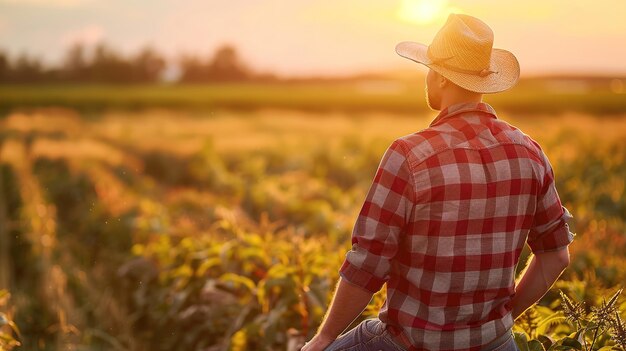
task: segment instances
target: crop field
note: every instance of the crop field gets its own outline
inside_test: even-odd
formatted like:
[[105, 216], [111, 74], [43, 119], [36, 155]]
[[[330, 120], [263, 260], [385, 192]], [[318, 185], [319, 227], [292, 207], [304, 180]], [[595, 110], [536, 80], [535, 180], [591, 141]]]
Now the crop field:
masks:
[[[176, 106], [101, 109], [86, 116], [78, 100], [59, 107], [13, 108], [17, 105], [31, 106], [17, 90], [0, 123], [0, 285], [9, 287], [10, 296], [0, 294], [0, 308], [6, 325], [0, 325], [0, 349], [11, 349], [17, 340], [19, 350], [292, 350], [297, 343], [312, 336], [325, 311], [350, 239], [352, 227], [382, 154], [395, 138], [426, 128], [435, 114], [422, 107], [410, 113], [411, 104], [395, 109], [286, 109], [291, 100], [270, 108], [231, 109], [228, 105], [179, 110]], [[523, 111], [500, 100], [500, 117], [519, 127], [542, 145], [554, 168], [562, 201], [574, 216], [570, 227], [577, 235], [571, 247], [572, 263], [552, 290], [516, 323], [517, 339], [531, 350], [566, 349], [593, 350], [626, 345], [626, 327], [620, 324], [626, 315], [626, 297], [614, 295], [626, 282], [626, 115], [618, 108], [606, 115], [595, 107], [565, 111]], [[375, 296], [361, 318], [373, 316], [384, 298], [384, 291]], [[80, 95], [66, 94], [67, 99], [89, 99], [90, 89]], [[317, 106], [327, 101], [316, 97], [310, 105]], [[623, 99], [612, 98], [614, 104], [623, 104]]]

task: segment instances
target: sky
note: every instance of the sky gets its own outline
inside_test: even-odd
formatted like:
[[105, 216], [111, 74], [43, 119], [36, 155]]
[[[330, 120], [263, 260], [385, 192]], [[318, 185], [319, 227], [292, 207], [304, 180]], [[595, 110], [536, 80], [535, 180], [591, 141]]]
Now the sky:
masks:
[[103, 41], [129, 55], [149, 44], [173, 60], [181, 53], [209, 56], [224, 43], [234, 45], [242, 58], [250, 67], [259, 72], [273, 72], [283, 76], [334, 75], [416, 69], [416, 64], [395, 55], [394, 48], [397, 42], [408, 40], [428, 44], [451, 12], [469, 14], [480, 18], [491, 27], [495, 35], [494, 47], [508, 50], [517, 55], [523, 76], [550, 74], [577, 74], [626, 75], [626, 0], [532, 0], [518, 1], [482, 0], [187, 0], [0, 0], [0, 48], [12, 55], [26, 52], [40, 57], [49, 64], [61, 63], [66, 48], [78, 41], [89, 45]]

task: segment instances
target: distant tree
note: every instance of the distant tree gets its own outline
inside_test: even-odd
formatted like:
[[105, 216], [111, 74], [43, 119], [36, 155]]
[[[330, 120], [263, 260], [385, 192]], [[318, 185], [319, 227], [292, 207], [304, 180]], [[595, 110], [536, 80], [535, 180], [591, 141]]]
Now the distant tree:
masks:
[[226, 45], [219, 48], [216, 52], [209, 66], [209, 75], [212, 81], [239, 81], [248, 79], [250, 76], [250, 71], [241, 61], [235, 48], [228, 45]]
[[132, 66], [129, 61], [125, 60], [118, 52], [106, 44], [100, 43], [94, 48], [93, 60], [90, 69], [90, 80], [98, 82], [120, 83], [132, 81]]
[[76, 43], [69, 47], [66, 53], [61, 70], [61, 75], [60, 79], [74, 82], [79, 81], [85, 81], [89, 79], [87, 72], [91, 63], [87, 61], [85, 46], [81, 43]]
[[62, 80], [77, 82], [85, 82], [140, 83], [155, 82], [159, 80], [162, 73], [165, 68], [166, 61], [157, 51], [150, 47], [146, 47], [133, 56], [129, 58], [123, 56], [107, 44], [101, 43], [96, 46], [92, 49], [93, 53], [91, 60], [87, 56], [87, 48], [82, 44], [78, 43], [69, 47], [66, 53], [62, 71]]
[[10, 64], [9, 59], [7, 55], [4, 51], [0, 51], [0, 82], [5, 82], [8, 80], [10, 71]]
[[180, 81], [185, 82], [220, 82], [249, 80], [253, 77], [251, 72], [241, 60], [235, 48], [229, 45], [224, 45], [216, 50], [215, 54], [209, 60], [205, 61], [196, 56], [184, 55], [180, 60], [181, 74]]
[[43, 81], [45, 77], [42, 63], [39, 59], [35, 57], [31, 57], [25, 53], [22, 53], [15, 61], [12, 66], [12, 71], [10, 75], [11, 76], [10, 80], [20, 83], [27, 83], [38, 82]]
[[131, 60], [133, 73], [132, 77], [135, 82], [157, 82], [160, 78], [166, 66], [166, 61], [160, 54], [150, 47], [146, 47]]
[[186, 82], [199, 82], [208, 81], [207, 66], [201, 59], [196, 56], [185, 54], [179, 59], [179, 63], [181, 71], [179, 81]]

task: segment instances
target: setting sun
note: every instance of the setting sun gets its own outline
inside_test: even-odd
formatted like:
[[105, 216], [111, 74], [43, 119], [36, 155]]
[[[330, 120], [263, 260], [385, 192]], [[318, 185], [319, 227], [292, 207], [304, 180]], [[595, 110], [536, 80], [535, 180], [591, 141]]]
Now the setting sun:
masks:
[[435, 21], [440, 17], [446, 14], [447, 4], [447, 0], [403, 0], [400, 8], [398, 11], [398, 15], [401, 19], [418, 24], [429, 24]]

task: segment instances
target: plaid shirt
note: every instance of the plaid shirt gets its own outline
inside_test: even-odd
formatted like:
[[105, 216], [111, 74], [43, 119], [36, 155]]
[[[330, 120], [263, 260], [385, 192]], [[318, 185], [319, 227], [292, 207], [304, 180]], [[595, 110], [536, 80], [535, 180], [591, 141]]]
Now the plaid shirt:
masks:
[[515, 268], [526, 241], [534, 253], [555, 250], [567, 246], [573, 239], [566, 222], [571, 216], [561, 203], [554, 185], [554, 175], [548, 160], [538, 144], [522, 132], [496, 117], [492, 107], [484, 103], [467, 103], [455, 105], [441, 111], [428, 128], [396, 140], [385, 153], [355, 225], [352, 238], [352, 248], [348, 253], [339, 273], [346, 280], [375, 293], [387, 282], [387, 299], [379, 314], [391, 334], [411, 350], [478, 350], [513, 326], [510, 303], [515, 291]]

